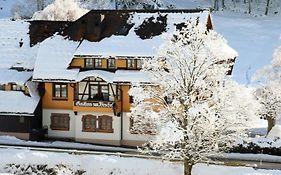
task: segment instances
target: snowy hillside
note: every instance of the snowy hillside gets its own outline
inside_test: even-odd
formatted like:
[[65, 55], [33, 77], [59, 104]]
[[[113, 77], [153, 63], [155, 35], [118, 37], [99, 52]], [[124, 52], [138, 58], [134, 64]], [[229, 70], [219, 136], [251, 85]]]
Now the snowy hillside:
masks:
[[14, 4], [18, 3], [18, 0], [0, 0], [0, 18], [7, 18], [13, 16], [11, 12], [11, 10], [14, 5]]
[[233, 78], [237, 81], [244, 84], [249, 84], [251, 80], [251, 77], [257, 70], [265, 65], [270, 63], [274, 49], [281, 45], [281, 39], [280, 41], [281, 31], [281, 18], [277, 16], [265, 17], [254, 17], [249, 15], [245, 15], [230, 13], [213, 13], [213, 19], [214, 27], [216, 31], [224, 36], [228, 41], [230, 46], [234, 48], [239, 54], [238, 58], [234, 67]]

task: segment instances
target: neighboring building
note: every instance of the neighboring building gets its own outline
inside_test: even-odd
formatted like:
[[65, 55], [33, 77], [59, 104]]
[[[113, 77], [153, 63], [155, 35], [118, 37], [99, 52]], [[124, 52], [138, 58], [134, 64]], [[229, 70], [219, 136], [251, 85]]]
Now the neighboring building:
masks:
[[38, 139], [38, 134], [42, 128], [42, 114], [41, 110], [40, 97], [37, 92], [37, 84], [32, 82], [31, 81], [32, 77], [34, 62], [36, 55], [37, 47], [31, 48], [29, 45], [29, 40], [28, 29], [29, 23], [21, 21], [12, 21], [3, 19], [5, 20], [0, 20], [1, 31], [0, 32], [0, 51], [1, 55], [0, 60], [0, 129], [0, 135], [8, 135], [15, 136], [22, 139], [31, 140]]
[[[130, 107], [133, 100], [129, 95], [128, 92], [132, 83], [138, 83], [147, 84], [152, 83], [146, 74], [140, 71], [144, 59], [150, 59], [156, 54], [155, 49], [163, 42], [162, 33], [167, 32], [172, 32], [183, 27], [185, 22], [191, 19], [195, 19], [202, 23], [206, 23], [206, 30], [212, 29], [212, 23], [210, 15], [208, 11], [200, 10], [166, 10], [144, 11], [121, 11], [101, 10], [99, 11], [91, 11], [76, 21], [70, 22], [31, 21], [30, 32], [30, 41], [31, 45], [36, 45], [39, 41], [40, 44], [34, 69], [33, 81], [39, 83], [43, 93], [42, 99], [43, 127], [48, 129], [48, 137], [52, 138], [69, 139], [81, 142], [97, 143], [101, 144], [134, 146], [139, 145], [146, 141], [148, 137], [130, 133]], [[233, 53], [224, 56], [233, 64], [237, 53], [226, 45], [220, 52]]]

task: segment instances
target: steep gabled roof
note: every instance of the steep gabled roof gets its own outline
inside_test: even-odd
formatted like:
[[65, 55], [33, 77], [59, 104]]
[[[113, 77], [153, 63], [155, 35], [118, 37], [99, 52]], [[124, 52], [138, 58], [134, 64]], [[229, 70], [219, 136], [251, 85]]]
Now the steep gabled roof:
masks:
[[199, 20], [197, 21], [205, 24], [208, 29], [212, 28], [208, 10], [153, 10], [149, 11], [139, 10], [122, 10], [118, 11], [112, 10], [93, 10], [86, 14], [76, 21], [68, 24], [68, 26], [59, 31], [52, 37], [48, 38], [40, 44], [40, 46], [34, 70], [33, 80], [38, 81], [77, 81], [79, 69], [67, 69], [75, 55], [94, 55], [106, 57], [114, 57], [118, 56], [131, 57], [153, 57], [156, 53], [156, 49], [163, 41], [162, 34], [166, 32], [172, 32], [179, 28], [182, 24], [191, 19]]

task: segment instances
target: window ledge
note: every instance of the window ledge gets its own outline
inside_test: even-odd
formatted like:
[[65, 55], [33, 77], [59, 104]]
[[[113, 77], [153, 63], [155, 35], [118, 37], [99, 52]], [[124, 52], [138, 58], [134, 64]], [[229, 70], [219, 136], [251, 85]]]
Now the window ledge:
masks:
[[68, 98], [61, 97], [63, 98], [57, 97], [53, 97], [52, 100], [59, 100], [64, 101], [68, 101]]
[[51, 130], [66, 131], [69, 131], [69, 128], [57, 128], [51, 127]]

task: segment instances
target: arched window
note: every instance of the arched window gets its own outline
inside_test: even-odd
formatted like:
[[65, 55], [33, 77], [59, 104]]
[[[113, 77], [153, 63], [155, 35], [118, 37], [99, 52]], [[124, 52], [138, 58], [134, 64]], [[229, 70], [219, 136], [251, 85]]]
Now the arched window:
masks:
[[96, 116], [90, 115], [84, 115], [82, 118], [82, 131], [87, 132], [95, 132], [96, 130]]
[[100, 116], [98, 118], [98, 130], [96, 131], [101, 132], [106, 132], [113, 133], [112, 122], [113, 121], [112, 116], [104, 115]]

